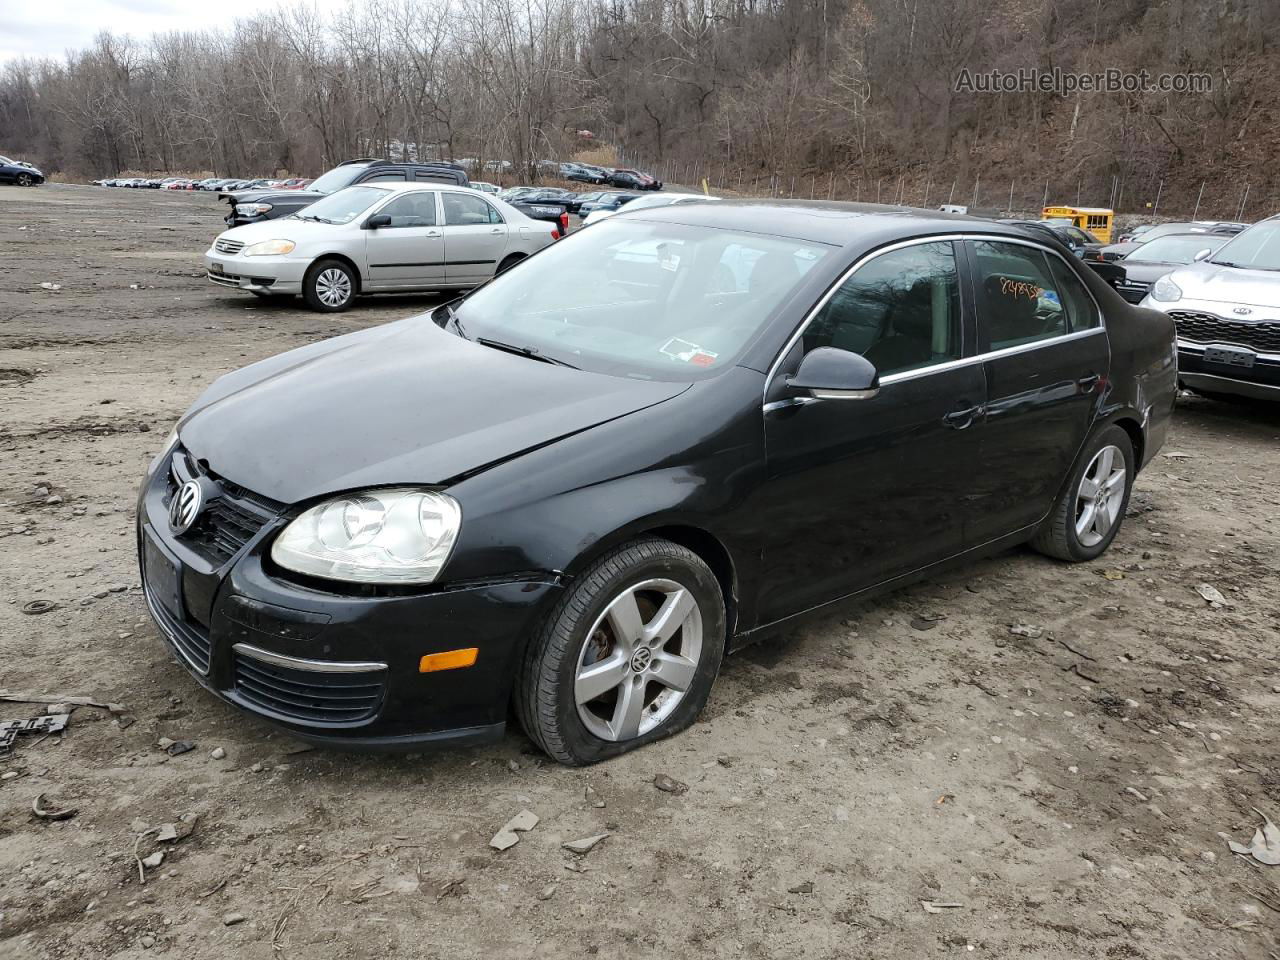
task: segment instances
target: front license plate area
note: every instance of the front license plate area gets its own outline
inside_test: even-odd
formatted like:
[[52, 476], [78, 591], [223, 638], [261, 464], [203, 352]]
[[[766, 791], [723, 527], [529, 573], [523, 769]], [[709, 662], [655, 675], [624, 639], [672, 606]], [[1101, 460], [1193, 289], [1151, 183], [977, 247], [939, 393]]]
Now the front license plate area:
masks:
[[225, 271], [222, 264], [213, 261], [209, 266], [209, 271], [214, 274], [223, 275]]
[[154, 540], [149, 534], [144, 539], [144, 566], [148, 588], [154, 600], [176, 619], [181, 620], [183, 616], [183, 608], [181, 596], [181, 566], [178, 560], [169, 556]]
[[1253, 368], [1256, 356], [1251, 350], [1227, 347], [1212, 347], [1205, 347], [1203, 358], [1205, 362], [1217, 363], [1236, 368]]

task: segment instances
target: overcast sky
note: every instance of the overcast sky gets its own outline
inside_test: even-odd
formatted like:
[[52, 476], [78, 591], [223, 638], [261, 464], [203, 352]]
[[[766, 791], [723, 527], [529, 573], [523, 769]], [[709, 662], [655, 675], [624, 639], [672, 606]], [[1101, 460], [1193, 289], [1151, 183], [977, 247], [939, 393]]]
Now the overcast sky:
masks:
[[[246, 18], [279, 6], [275, 0], [224, 3], [186, 0], [0, 0], [0, 63], [23, 56], [61, 58], [67, 50], [81, 49], [91, 44], [94, 36], [103, 29], [140, 38], [159, 32], [200, 30], [229, 24], [236, 17]], [[351, 4], [345, 0], [312, 0], [312, 4], [326, 11]]]

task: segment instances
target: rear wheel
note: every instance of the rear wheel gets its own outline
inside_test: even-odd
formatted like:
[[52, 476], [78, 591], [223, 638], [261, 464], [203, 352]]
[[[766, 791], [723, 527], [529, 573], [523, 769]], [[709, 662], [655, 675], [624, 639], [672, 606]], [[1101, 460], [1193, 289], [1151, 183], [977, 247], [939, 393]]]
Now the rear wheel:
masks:
[[342, 261], [327, 258], [318, 262], [309, 269], [303, 283], [303, 293], [305, 301], [312, 309], [324, 312], [338, 312], [346, 309], [355, 297], [357, 288], [357, 279], [351, 267]]
[[516, 707], [523, 727], [534, 742], [556, 760], [573, 766], [594, 763], [680, 731], [691, 725], [705, 705], [723, 656], [726, 617], [723, 598], [716, 576], [694, 552], [666, 540], [646, 539], [615, 549], [577, 577], [529, 645], [516, 688]]
[[1105, 552], [1119, 531], [1127, 507], [1135, 470], [1132, 442], [1123, 428], [1110, 424], [1092, 434], [1065, 490], [1053, 507], [1048, 519], [1032, 540], [1032, 545], [1039, 551], [1055, 558], [1075, 562], [1091, 560]]
[[496, 270], [496, 274], [500, 274], [509, 269], [517, 263], [524, 259], [524, 255], [520, 254], [511, 254], [502, 260], [499, 264]]

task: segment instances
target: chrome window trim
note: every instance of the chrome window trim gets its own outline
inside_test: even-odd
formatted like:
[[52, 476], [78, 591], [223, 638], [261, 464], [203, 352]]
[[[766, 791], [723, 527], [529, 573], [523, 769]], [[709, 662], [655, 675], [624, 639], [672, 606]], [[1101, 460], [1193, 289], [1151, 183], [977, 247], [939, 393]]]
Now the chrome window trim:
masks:
[[[843, 273], [809, 312], [775, 358], [765, 379], [762, 397], [766, 396], [782, 362], [808, 327], [833, 296], [856, 271], [875, 258], [902, 249], [920, 244], [974, 240], [1015, 244], [1029, 247], [1058, 257], [1075, 276], [1070, 261], [1060, 253], [1032, 239], [996, 234], [957, 233], [914, 238], [893, 243], [862, 256]], [[1091, 328], [1024, 344], [943, 362], [912, 370], [889, 374], [879, 379], [881, 384], [888, 384], [961, 367], [1106, 332], [1106, 315], [1085, 281], [1077, 279], [1098, 310], [1099, 324]], [[786, 404], [782, 400], [763, 404], [764, 413]], [[957, 279], [963, 275], [963, 268], [957, 256]]]
[[250, 658], [282, 667], [304, 671], [333, 674], [367, 672], [387, 669], [387, 664], [380, 662], [360, 662], [324, 661], [298, 658], [276, 653], [245, 643], [235, 643], [232, 648], [235, 652]]

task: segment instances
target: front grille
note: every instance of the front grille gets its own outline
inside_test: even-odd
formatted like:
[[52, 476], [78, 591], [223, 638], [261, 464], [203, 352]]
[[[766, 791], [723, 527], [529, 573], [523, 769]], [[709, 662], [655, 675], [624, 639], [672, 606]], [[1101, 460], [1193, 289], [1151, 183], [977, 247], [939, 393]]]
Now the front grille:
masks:
[[385, 683], [385, 670], [333, 673], [296, 669], [265, 662], [236, 651], [233, 656], [235, 692], [247, 704], [280, 716], [309, 723], [354, 723], [374, 717], [380, 707]]
[[244, 242], [222, 238], [220, 238], [214, 243], [215, 250], [223, 254], [232, 255], [239, 253], [245, 246]]
[[180, 537], [183, 542], [218, 565], [227, 562], [255, 537], [265, 524], [280, 513], [280, 505], [219, 477], [203, 467], [180, 447], [173, 455], [164, 502], [166, 507], [183, 479], [202, 475], [210, 477], [218, 484], [220, 495], [210, 500], [192, 527]]
[[1261, 352], [1280, 353], [1280, 321], [1268, 320], [1249, 322], [1230, 320], [1209, 313], [1185, 311], [1170, 311], [1169, 315], [1175, 322], [1178, 336], [1182, 339], [1197, 343], [1221, 343], [1241, 346]]
[[166, 637], [185, 661], [200, 674], [207, 674], [210, 666], [211, 646], [208, 636], [196, 625], [178, 620], [159, 602], [153, 599], [148, 592], [147, 601], [153, 616], [160, 624]]

